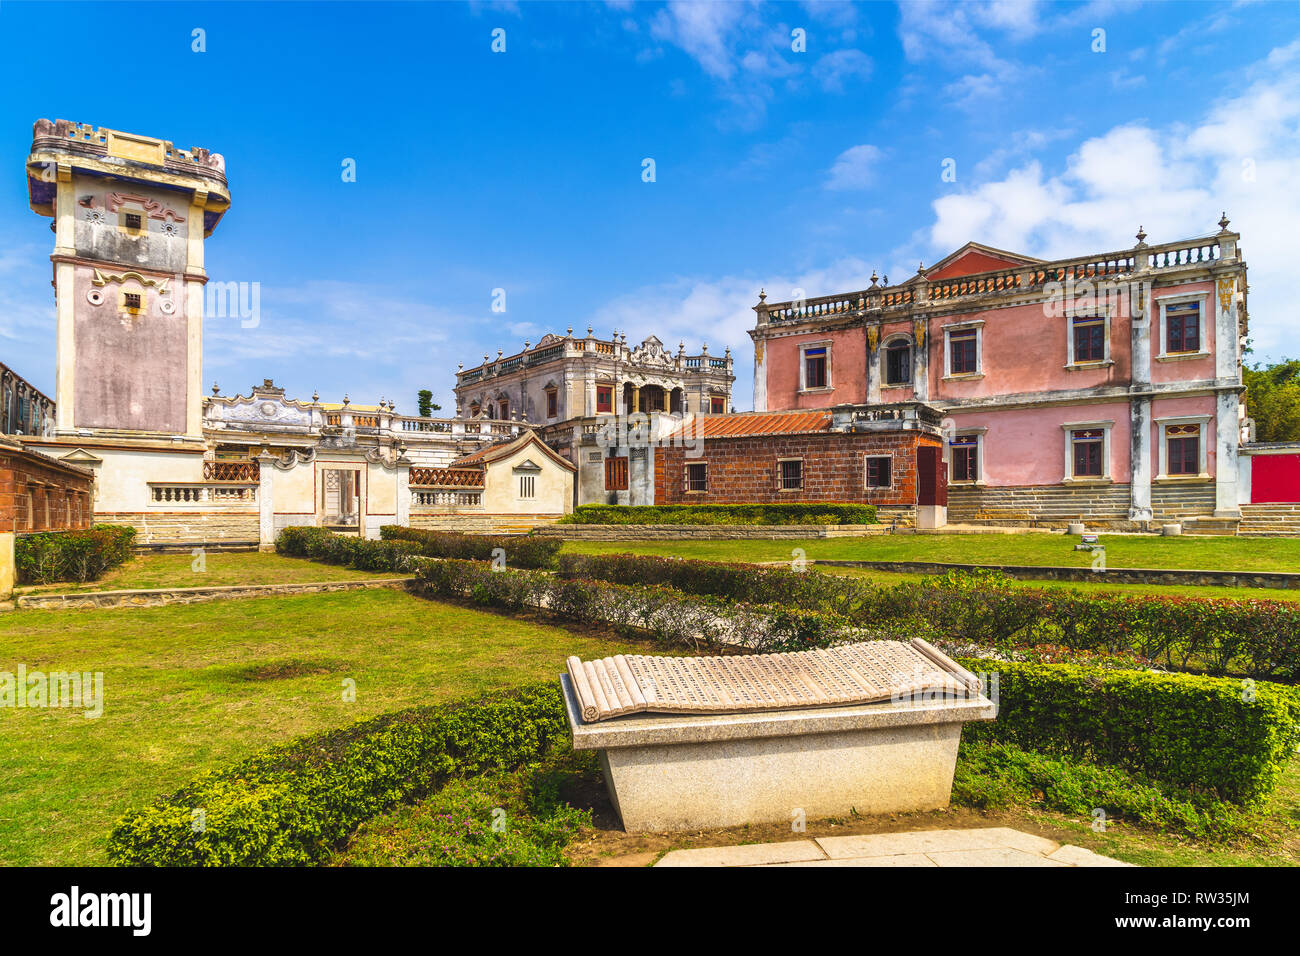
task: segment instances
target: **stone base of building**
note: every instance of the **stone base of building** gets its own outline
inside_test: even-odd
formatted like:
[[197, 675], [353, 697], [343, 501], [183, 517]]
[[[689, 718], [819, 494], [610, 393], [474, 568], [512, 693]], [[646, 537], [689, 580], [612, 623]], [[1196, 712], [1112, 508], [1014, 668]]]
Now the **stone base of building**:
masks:
[[190, 544], [195, 545], [218, 543], [256, 544], [259, 539], [259, 518], [256, 512], [195, 512], [126, 512], [96, 513], [95, 522], [100, 523], [134, 527], [137, 532], [135, 546], [166, 546]]
[[955, 524], [974, 525], [981, 524], [1064, 529], [1072, 522], [1083, 522], [1090, 528], [1121, 531], [1158, 531], [1163, 523], [1182, 522], [1192, 525], [1186, 530], [1202, 533], [1235, 533], [1235, 520], [1215, 517], [1215, 487], [1212, 481], [1199, 482], [1155, 483], [1151, 489], [1151, 519], [1134, 521], [1130, 516], [1131, 490], [1128, 484], [1098, 484], [1019, 486], [950, 486], [948, 490], [948, 521]]
[[563, 516], [559, 514], [444, 514], [421, 513], [413, 511], [410, 516], [410, 527], [426, 530], [449, 531], [476, 534], [501, 534], [524, 533], [551, 526]]

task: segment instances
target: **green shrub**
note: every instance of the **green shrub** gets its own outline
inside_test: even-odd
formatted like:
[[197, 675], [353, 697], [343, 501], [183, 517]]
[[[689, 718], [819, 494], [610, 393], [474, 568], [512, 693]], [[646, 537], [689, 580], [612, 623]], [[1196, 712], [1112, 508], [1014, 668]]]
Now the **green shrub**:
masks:
[[592, 504], [579, 506], [570, 514], [561, 519], [559, 523], [611, 525], [646, 524], [737, 525], [820, 525], [877, 524], [876, 508], [871, 505], [847, 503], [754, 503], [750, 504], [722, 504], [627, 506]]
[[446, 560], [418, 563], [416, 592], [435, 597], [467, 598], [481, 604], [515, 611], [540, 607], [566, 620], [607, 625], [620, 633], [649, 638], [669, 646], [690, 647], [742, 643], [748, 650], [762, 652], [794, 651], [881, 636], [856, 626], [837, 614], [777, 606], [753, 605], [691, 596], [670, 588], [615, 584], [532, 571], [495, 570], [481, 562]]
[[320, 527], [288, 527], [280, 532], [275, 543], [277, 553], [353, 567], [360, 570], [406, 572], [413, 566], [413, 560], [420, 552], [419, 546], [413, 542], [364, 539], [354, 535], [332, 533]]
[[515, 568], [549, 568], [554, 566], [555, 557], [563, 545], [563, 540], [525, 535], [502, 535], [494, 536], [425, 530], [387, 524], [379, 529], [383, 540], [399, 540], [415, 542], [421, 555], [431, 557], [487, 561], [503, 556], [507, 566]]
[[203, 774], [172, 795], [123, 816], [109, 836], [108, 856], [115, 865], [223, 865], [240, 866], [303, 865], [321, 862], [355, 827], [400, 802], [428, 794], [453, 778], [511, 769], [542, 759], [567, 742], [568, 728], [557, 682], [552, 681], [469, 701], [400, 711], [272, 748], [226, 769]]
[[1294, 680], [1300, 677], [1300, 603], [1246, 599], [1200, 598], [1138, 594], [1089, 593], [1068, 589], [1022, 587], [1003, 573], [954, 571], [884, 587], [848, 577], [750, 565], [632, 555], [565, 555], [560, 558], [560, 573], [620, 583], [670, 586], [689, 593], [710, 595], [741, 603], [780, 603], [789, 607], [840, 614], [861, 624], [921, 633], [943, 642], [1011, 650], [1047, 643], [1099, 655], [1138, 657], [1174, 670]]
[[1295, 689], [1266, 682], [1142, 671], [1111, 670], [1065, 664], [1045, 664], [962, 659], [963, 667], [997, 676], [998, 715], [995, 721], [969, 723], [963, 730], [966, 740], [1000, 743], [1107, 766], [1119, 766], [1190, 791], [1248, 806], [1256, 804], [1274, 789], [1300, 736], [1300, 696]]
[[45, 532], [18, 536], [15, 543], [15, 559], [18, 582], [46, 584], [61, 581], [83, 582], [99, 579], [107, 570], [121, 565], [129, 558], [136, 531], [133, 527], [100, 524], [85, 530]]
[[1036, 805], [1092, 821], [1097, 810], [1105, 811], [1107, 821], [1133, 822], [1158, 831], [1169, 831], [1199, 839], [1240, 836], [1247, 826], [1244, 812], [1235, 805], [1202, 796], [1194, 796], [1115, 767], [1106, 767], [1028, 751], [1007, 744], [989, 744], [962, 740], [954, 778], [952, 804], [987, 810], [1017, 805]]

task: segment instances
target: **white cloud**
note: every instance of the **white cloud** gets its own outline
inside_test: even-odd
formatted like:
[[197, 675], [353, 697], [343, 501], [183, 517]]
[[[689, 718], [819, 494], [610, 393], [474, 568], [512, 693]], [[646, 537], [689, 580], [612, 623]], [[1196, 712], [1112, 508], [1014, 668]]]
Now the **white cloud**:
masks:
[[870, 144], [863, 144], [849, 148], [840, 154], [829, 171], [826, 188], [832, 190], [857, 190], [867, 188], [874, 179], [875, 168], [883, 154], [879, 148]]
[[934, 201], [935, 220], [928, 235], [935, 251], [946, 252], [970, 239], [1046, 257], [1062, 257], [1132, 247], [1138, 225], [1145, 227], [1150, 244], [1214, 233], [1221, 210], [1227, 210], [1234, 229], [1240, 231], [1251, 274], [1252, 334], [1261, 353], [1279, 355], [1289, 347], [1285, 332], [1292, 319], [1288, 290], [1293, 280], [1294, 227], [1300, 216], [1300, 70], [1300, 40], [1275, 50], [1247, 74], [1255, 77], [1246, 89], [1211, 104], [1193, 125], [1154, 126], [1137, 123], [1124, 124], [1080, 144], [1059, 172], [1047, 173], [1039, 161], [1029, 161], [998, 180]]
[[873, 66], [872, 59], [860, 50], [849, 48], [828, 53], [819, 58], [812, 69], [812, 76], [826, 92], [840, 93], [844, 91], [845, 82], [854, 79], [865, 81], [870, 78]]

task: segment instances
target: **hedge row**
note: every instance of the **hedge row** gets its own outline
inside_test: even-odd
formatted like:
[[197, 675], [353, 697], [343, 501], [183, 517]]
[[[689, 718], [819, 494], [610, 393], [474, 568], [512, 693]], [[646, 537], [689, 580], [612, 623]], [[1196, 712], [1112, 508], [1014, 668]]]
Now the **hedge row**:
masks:
[[1300, 678], [1300, 604], [1281, 601], [1081, 592], [1076, 590], [1023, 587], [997, 572], [957, 572], [879, 587], [861, 579], [748, 565], [630, 555], [562, 555], [561, 574], [621, 583], [664, 586], [739, 602], [768, 603], [779, 601], [791, 607], [832, 612], [874, 626], [923, 631], [941, 641], [1005, 649], [1043, 643], [1114, 654], [1131, 652], [1175, 670], [1292, 680]]
[[84, 582], [97, 579], [110, 569], [122, 564], [129, 558], [136, 533], [135, 528], [100, 524], [86, 530], [47, 532], [19, 536], [14, 543], [17, 582], [45, 584], [61, 581]]
[[567, 742], [568, 728], [557, 684], [553, 681], [469, 701], [400, 711], [337, 730], [303, 737], [227, 768], [203, 774], [172, 795], [122, 816], [108, 839], [108, 857], [113, 864], [132, 866], [224, 865], [229, 866], [306, 865], [320, 862], [362, 823], [401, 801], [421, 797], [454, 777], [509, 770], [543, 758]]
[[495, 536], [424, 530], [395, 525], [387, 525], [380, 528], [381, 537], [385, 540], [411, 541], [419, 545], [419, 553], [425, 556], [469, 560], [492, 560], [503, 556], [507, 566], [515, 568], [549, 568], [554, 566], [556, 555], [563, 545], [563, 540], [521, 535], [505, 535]]
[[274, 542], [277, 553], [297, 557], [304, 557], [328, 563], [350, 566], [362, 570], [377, 571], [408, 572], [413, 566], [415, 557], [421, 552], [419, 546], [411, 542], [397, 541], [368, 540], [354, 535], [336, 534], [319, 527], [304, 527], [296, 526], [283, 529]]
[[1191, 791], [1248, 806], [1258, 804], [1273, 790], [1300, 738], [1300, 695], [1292, 688], [1264, 682], [1131, 670], [1107, 670], [1064, 664], [1033, 664], [963, 658], [959, 663], [976, 673], [997, 674], [998, 715], [996, 721], [967, 723], [963, 740], [998, 743], [1101, 765], [1119, 766]]
[[590, 504], [577, 507], [574, 512], [561, 519], [559, 523], [609, 525], [647, 524], [732, 525], [833, 525], [877, 523], [876, 507], [870, 505], [846, 503], [757, 503], [753, 504], [721, 504], [634, 506]]
[[542, 608], [567, 620], [606, 625], [618, 631], [680, 647], [729, 644], [741, 641], [747, 649], [757, 652], [795, 651], [845, 642], [881, 638], [883, 634], [859, 627], [834, 614], [781, 607], [738, 606], [688, 595], [670, 588], [631, 586], [562, 577], [539, 571], [495, 571], [488, 565], [471, 561], [445, 560], [418, 563], [416, 591], [435, 597], [467, 598], [481, 604], [514, 611]]

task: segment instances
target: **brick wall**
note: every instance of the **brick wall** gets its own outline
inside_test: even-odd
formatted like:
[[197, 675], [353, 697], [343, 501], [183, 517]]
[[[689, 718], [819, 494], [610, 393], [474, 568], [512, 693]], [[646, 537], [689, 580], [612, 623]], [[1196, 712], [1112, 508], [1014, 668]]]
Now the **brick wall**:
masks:
[[92, 476], [84, 470], [8, 444], [0, 445], [0, 532], [24, 532], [89, 528], [93, 520]]
[[[705, 439], [701, 457], [689, 458], [683, 446], [655, 449], [655, 504], [786, 502], [857, 502], [888, 506], [915, 505], [917, 498], [916, 447], [920, 444], [939, 445], [939, 439], [915, 432], [894, 431], [874, 433], [838, 433]], [[865, 488], [865, 457], [873, 455], [891, 456], [891, 486], [886, 490]], [[778, 459], [800, 458], [803, 462], [803, 488], [797, 491], [777, 490]], [[707, 463], [707, 492], [686, 492], [683, 470], [688, 463]]]

